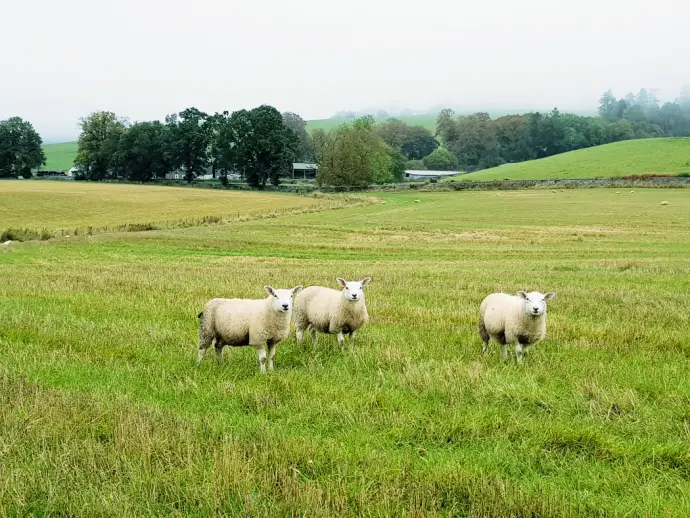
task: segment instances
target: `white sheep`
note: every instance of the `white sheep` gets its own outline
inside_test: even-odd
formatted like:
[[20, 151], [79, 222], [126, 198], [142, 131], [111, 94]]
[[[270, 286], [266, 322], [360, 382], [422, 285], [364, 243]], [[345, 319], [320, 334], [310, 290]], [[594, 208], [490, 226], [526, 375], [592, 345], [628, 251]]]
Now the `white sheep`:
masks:
[[663, 206], [670, 204], [669, 203], [668, 201], [667, 201], [663, 201], [659, 204]]
[[304, 333], [308, 328], [314, 345], [318, 343], [317, 332], [329, 334], [337, 334], [338, 343], [343, 347], [345, 339], [344, 335], [348, 335], [351, 348], [355, 348], [355, 338], [357, 330], [369, 322], [363, 287], [371, 283], [371, 278], [367, 277], [361, 281], [354, 281], [348, 282], [341, 278], [336, 278], [343, 290], [339, 290], [318, 286], [311, 286], [304, 289], [295, 300], [293, 317], [295, 324], [297, 341], [301, 343], [304, 337]]
[[266, 373], [267, 353], [268, 348], [268, 371], [274, 370], [273, 361], [277, 344], [289, 336], [293, 299], [303, 288], [299, 285], [292, 289], [275, 289], [270, 286], [264, 287], [268, 297], [264, 299], [231, 299], [215, 298], [208, 301], [199, 316], [198, 349], [197, 367], [200, 364], [209, 346], [214, 342], [218, 364], [222, 362], [223, 346], [252, 346], [257, 353], [261, 372]]
[[483, 342], [483, 353], [488, 354], [490, 338], [501, 345], [501, 360], [507, 360], [507, 344], [514, 344], [517, 362], [522, 363], [524, 356], [528, 353], [529, 349], [544, 338], [546, 334], [546, 301], [555, 297], [555, 293], [551, 292], [544, 294], [537, 292], [526, 293], [519, 290], [515, 296], [504, 293], [494, 293], [487, 296], [480, 305], [480, 317], [478, 325], [479, 334]]

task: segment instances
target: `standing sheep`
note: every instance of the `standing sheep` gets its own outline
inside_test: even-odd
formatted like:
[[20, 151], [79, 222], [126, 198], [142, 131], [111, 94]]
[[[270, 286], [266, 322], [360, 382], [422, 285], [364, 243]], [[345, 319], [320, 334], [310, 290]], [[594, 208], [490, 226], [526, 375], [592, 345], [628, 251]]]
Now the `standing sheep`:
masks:
[[264, 287], [268, 297], [264, 299], [231, 299], [215, 298], [208, 301], [200, 314], [197, 367], [200, 364], [209, 346], [215, 341], [216, 359], [221, 365], [223, 346], [235, 347], [251, 345], [257, 353], [261, 372], [265, 374], [268, 348], [268, 370], [272, 372], [276, 345], [289, 336], [293, 299], [302, 289], [301, 285], [291, 289], [275, 289], [270, 286]]
[[348, 282], [341, 278], [336, 278], [343, 290], [337, 290], [325, 287], [313, 286], [308, 287], [296, 298], [294, 308], [294, 318], [297, 341], [302, 343], [305, 330], [309, 329], [314, 346], [318, 345], [317, 332], [332, 334], [337, 334], [338, 344], [344, 345], [344, 335], [348, 335], [351, 348], [355, 348], [355, 336], [358, 329], [368, 323], [368, 315], [363, 288], [371, 282], [371, 278], [367, 277], [361, 281], [354, 281]]
[[480, 317], [478, 325], [478, 331], [483, 343], [483, 353], [488, 354], [490, 338], [501, 345], [501, 360], [507, 360], [507, 344], [514, 344], [517, 362], [521, 363], [531, 347], [543, 339], [546, 334], [546, 301], [555, 297], [555, 293], [551, 292], [544, 294], [537, 292], [526, 293], [519, 290], [515, 296], [503, 293], [494, 293], [487, 296], [480, 305]]

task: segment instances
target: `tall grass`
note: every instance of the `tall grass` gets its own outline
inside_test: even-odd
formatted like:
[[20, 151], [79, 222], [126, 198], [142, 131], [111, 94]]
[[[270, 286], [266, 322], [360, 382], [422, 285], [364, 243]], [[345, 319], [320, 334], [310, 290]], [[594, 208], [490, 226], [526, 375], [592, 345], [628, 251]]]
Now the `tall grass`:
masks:
[[[690, 351], [687, 340], [690, 333], [690, 203], [684, 190], [635, 190], [634, 194], [595, 189], [553, 193], [549, 191], [378, 194], [386, 203], [222, 225], [93, 236], [7, 247], [0, 252], [0, 464], [0, 515], [42, 515], [459, 516], [687, 516], [690, 512]], [[253, 350], [230, 349], [221, 368], [211, 359], [195, 369], [196, 315], [207, 298], [216, 296], [263, 297], [263, 286], [334, 285], [336, 276], [354, 279], [372, 275], [366, 297], [372, 322], [360, 332], [357, 350], [339, 349], [334, 337], [321, 337], [318, 348], [289, 339], [278, 347], [275, 373], [261, 377]], [[548, 339], [536, 347], [524, 366], [500, 362], [496, 348], [483, 358], [476, 328], [478, 304], [487, 293], [522, 289], [557, 292], [549, 306]]]

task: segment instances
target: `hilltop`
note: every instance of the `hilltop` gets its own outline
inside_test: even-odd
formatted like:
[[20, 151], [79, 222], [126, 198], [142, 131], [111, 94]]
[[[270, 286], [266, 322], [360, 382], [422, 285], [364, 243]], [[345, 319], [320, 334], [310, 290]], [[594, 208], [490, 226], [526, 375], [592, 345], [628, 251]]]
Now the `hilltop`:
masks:
[[471, 173], [454, 180], [458, 181], [477, 180], [475, 181], [539, 179], [568, 179], [627, 176], [627, 175], [656, 173], [663, 174], [676, 174], [690, 171], [690, 138], [659, 138], [654, 139], [628, 140], [569, 152], [537, 160], [505, 165]]

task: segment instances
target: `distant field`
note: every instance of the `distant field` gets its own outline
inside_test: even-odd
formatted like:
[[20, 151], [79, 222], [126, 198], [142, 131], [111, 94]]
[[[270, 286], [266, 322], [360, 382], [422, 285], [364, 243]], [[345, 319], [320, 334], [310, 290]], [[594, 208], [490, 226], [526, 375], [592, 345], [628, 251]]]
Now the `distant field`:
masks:
[[67, 171], [75, 164], [73, 163], [77, 153], [77, 142], [65, 142], [67, 143], [45, 144], [42, 146], [48, 163], [41, 169], [46, 170], [50, 170]]
[[[690, 512], [690, 198], [684, 189], [636, 189], [634, 195], [618, 195], [611, 188], [564, 191], [453, 192], [376, 194], [387, 202], [335, 211], [290, 215], [235, 224], [65, 238], [0, 247], [0, 516], [83, 516], [412, 517], [687, 518]], [[278, 346], [275, 372], [262, 377], [252, 348], [226, 349], [224, 365], [216, 365], [213, 353], [196, 369], [197, 314], [210, 297], [264, 297], [263, 286], [336, 285], [336, 276], [357, 279], [374, 278], [366, 293], [371, 322], [359, 332], [357, 350], [338, 348], [335, 336], [321, 337], [318, 347], [289, 338]], [[142, 187], [93, 185], [94, 192], [66, 194], [53, 200], [25, 191], [0, 199], [0, 209], [9, 202], [35, 225], [84, 224], [86, 203], [100, 222], [124, 221], [139, 209], [152, 220], [170, 204], [199, 213], [281, 207], [300, 198], [168, 188], [165, 192]], [[497, 345], [484, 357], [476, 328], [479, 303], [487, 293], [523, 289], [557, 292], [548, 309], [548, 335], [521, 367], [500, 361]]]
[[538, 160], [506, 165], [461, 176], [450, 180], [460, 181], [475, 180], [479, 181], [498, 180], [591, 178], [604, 177], [619, 177], [633, 174], [656, 173], [673, 173], [690, 172], [690, 138], [665, 138], [661, 139], [651, 139], [631, 140], [578, 150]]
[[227, 219], [256, 216], [263, 214], [331, 206], [336, 206], [342, 202], [286, 194], [246, 193], [193, 188], [92, 183], [67, 181], [33, 180], [17, 181], [8, 180], [0, 182], [0, 231], [13, 227], [60, 229], [151, 224], [162, 227], [184, 225], [193, 226], [205, 217]]

